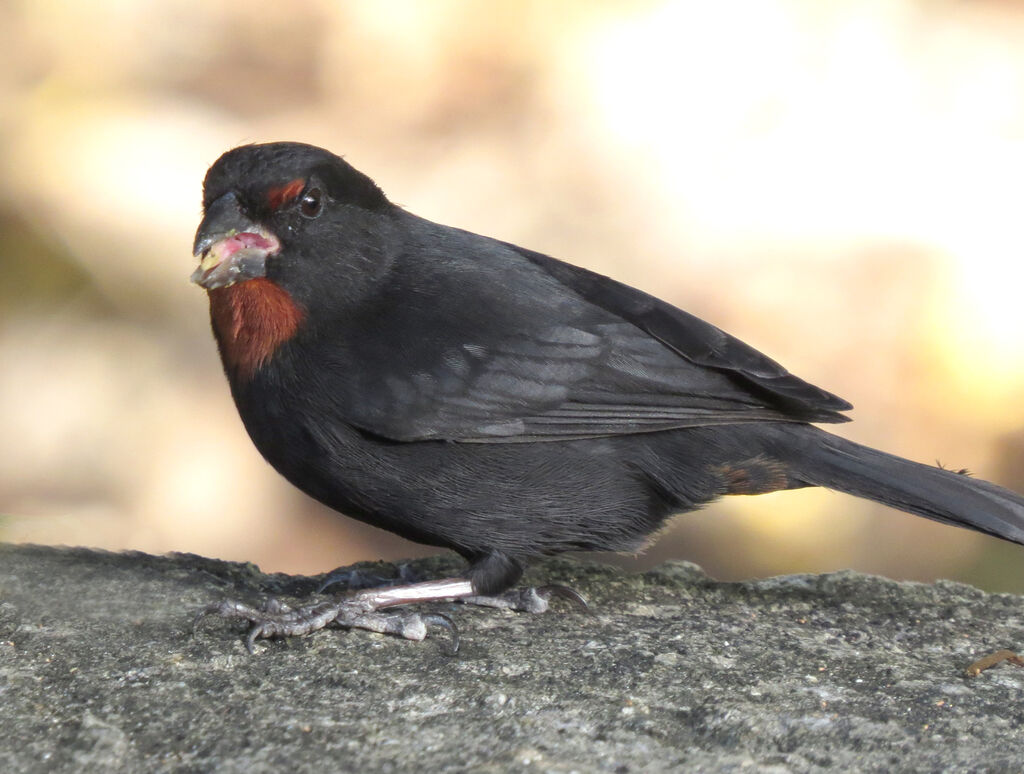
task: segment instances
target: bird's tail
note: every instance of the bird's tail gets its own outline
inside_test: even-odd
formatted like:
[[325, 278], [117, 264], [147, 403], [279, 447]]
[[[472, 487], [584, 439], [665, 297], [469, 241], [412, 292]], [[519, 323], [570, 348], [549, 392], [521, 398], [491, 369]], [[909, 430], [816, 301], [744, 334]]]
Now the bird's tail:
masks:
[[785, 429], [800, 437], [796, 444], [787, 443], [777, 455], [786, 459], [791, 477], [804, 483], [844, 492], [937, 521], [974, 530], [1024, 545], [1024, 497], [1004, 488], [966, 474], [914, 462], [852, 442], [813, 427], [791, 426]]

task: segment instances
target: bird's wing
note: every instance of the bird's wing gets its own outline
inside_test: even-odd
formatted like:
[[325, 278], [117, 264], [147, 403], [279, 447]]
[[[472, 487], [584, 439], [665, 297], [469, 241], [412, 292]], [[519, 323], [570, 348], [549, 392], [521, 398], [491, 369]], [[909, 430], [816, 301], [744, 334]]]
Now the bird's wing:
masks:
[[443, 440], [467, 442], [513, 442], [591, 438], [689, 427], [762, 421], [839, 422], [848, 419], [837, 412], [850, 408], [845, 401], [801, 380], [749, 346], [705, 322], [651, 296], [610, 279], [542, 255], [488, 240], [488, 254], [500, 254], [500, 261], [480, 262], [468, 271], [442, 273], [444, 280], [435, 289], [424, 273], [414, 282], [397, 283], [392, 301], [382, 298], [378, 308], [389, 310], [348, 335], [347, 355], [333, 364], [344, 394], [336, 395], [346, 420], [366, 431], [394, 440]]
[[[508, 245], [588, 301], [630, 322], [692, 363], [736, 375], [754, 392], [763, 391], [777, 407], [787, 408], [796, 414], [824, 415], [853, 409], [849, 402], [793, 375], [778, 363], [752, 347], [712, 325], [655, 297], [607, 277], [535, 252]], [[846, 417], [821, 417], [813, 421], [849, 421]]]

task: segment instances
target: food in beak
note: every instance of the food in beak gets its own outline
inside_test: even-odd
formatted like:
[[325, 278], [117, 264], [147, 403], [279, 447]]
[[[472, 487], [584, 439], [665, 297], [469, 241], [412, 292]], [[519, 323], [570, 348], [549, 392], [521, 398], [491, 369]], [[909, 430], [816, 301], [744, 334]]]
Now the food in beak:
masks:
[[191, 276], [191, 280], [205, 289], [210, 290], [229, 286], [238, 282], [266, 275], [266, 258], [279, 250], [280, 245], [276, 237], [266, 232], [242, 232], [229, 235], [213, 243], [202, 253], [200, 263]]

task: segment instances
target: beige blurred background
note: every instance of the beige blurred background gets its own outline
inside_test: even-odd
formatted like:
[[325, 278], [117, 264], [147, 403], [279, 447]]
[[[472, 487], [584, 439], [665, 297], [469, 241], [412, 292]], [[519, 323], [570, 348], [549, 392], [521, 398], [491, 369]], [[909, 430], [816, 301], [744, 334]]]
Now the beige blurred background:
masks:
[[[242, 0], [7, 0], [0, 8], [0, 420], [0, 539], [160, 552], [177, 550], [257, 563], [267, 570], [315, 573], [358, 559], [398, 558], [432, 551], [334, 515], [289, 487], [257, 456], [235, 414], [209, 332], [205, 296], [188, 282], [203, 172], [223, 150], [245, 142], [290, 139], [326, 145], [375, 178], [393, 200], [422, 215], [562, 257], [647, 289], [725, 328], [858, 407], [842, 434], [926, 462], [940, 461], [1024, 491], [1024, 247], [1024, 7], [1016, 2], [923, 0], [737, 0], [662, 2], [336, 2], [309, 0], [254, 6]], [[991, 589], [1024, 591], [1024, 549], [816, 489], [728, 501], [678, 519], [639, 563], [686, 557], [727, 578], [850, 567], [900, 578], [958, 577]]]

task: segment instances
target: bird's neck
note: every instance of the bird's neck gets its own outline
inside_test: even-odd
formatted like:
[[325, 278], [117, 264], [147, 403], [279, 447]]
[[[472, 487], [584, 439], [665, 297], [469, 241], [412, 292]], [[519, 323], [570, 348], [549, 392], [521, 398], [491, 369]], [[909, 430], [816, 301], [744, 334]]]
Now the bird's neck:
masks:
[[281, 345], [296, 334], [304, 315], [288, 292], [270, 280], [258, 278], [209, 292], [212, 325], [226, 369], [235, 377], [248, 380], [268, 362]]

